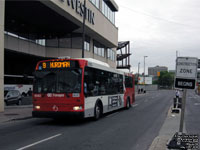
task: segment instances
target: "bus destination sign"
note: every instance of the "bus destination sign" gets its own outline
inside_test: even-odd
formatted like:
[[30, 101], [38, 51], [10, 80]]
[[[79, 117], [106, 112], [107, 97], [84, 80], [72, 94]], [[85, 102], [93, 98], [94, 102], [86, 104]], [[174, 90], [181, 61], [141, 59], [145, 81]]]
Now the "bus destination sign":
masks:
[[68, 68], [75, 67], [75, 62], [73, 61], [48, 61], [46, 62], [41, 62], [39, 65], [38, 70], [42, 70], [55, 69], [63, 69]]

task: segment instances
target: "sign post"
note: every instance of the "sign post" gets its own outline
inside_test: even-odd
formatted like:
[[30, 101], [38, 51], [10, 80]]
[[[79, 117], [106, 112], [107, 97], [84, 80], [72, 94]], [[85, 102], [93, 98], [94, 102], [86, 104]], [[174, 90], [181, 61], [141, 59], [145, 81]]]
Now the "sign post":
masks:
[[183, 132], [184, 117], [185, 109], [186, 99], [187, 89], [195, 89], [197, 75], [198, 59], [193, 57], [178, 57], [176, 61], [176, 69], [175, 86], [176, 88], [180, 88], [184, 89], [183, 92], [182, 102], [181, 113], [181, 117], [180, 121], [179, 132]]
[[[198, 59], [193, 57], [178, 57], [176, 61], [176, 70], [175, 83], [175, 87], [178, 88], [184, 89], [183, 92], [182, 102], [181, 113], [181, 117], [180, 121], [179, 132], [176, 132], [167, 146], [170, 149], [193, 149], [194, 145], [196, 146], [196, 143], [198, 147], [198, 138], [197, 140], [197, 144], [194, 139], [195, 138], [188, 138], [191, 136], [189, 136], [184, 133], [183, 134], [184, 117], [185, 111], [186, 99], [187, 89], [194, 89], [197, 76], [197, 73]], [[186, 141], [188, 140], [189, 142]], [[192, 143], [190, 142], [193, 141]]]
[[184, 89], [183, 92], [182, 102], [181, 113], [181, 117], [180, 121], [179, 132], [183, 132], [184, 116], [185, 112], [186, 96], [187, 90], [188, 89]]

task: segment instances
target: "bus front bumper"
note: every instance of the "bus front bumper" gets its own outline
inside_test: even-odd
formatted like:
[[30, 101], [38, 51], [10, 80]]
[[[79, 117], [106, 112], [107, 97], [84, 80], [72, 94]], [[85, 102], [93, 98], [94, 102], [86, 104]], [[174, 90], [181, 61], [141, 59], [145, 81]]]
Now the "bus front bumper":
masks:
[[84, 118], [84, 112], [56, 112], [40, 111], [32, 111], [32, 116], [36, 118], [80, 118], [80, 119]]

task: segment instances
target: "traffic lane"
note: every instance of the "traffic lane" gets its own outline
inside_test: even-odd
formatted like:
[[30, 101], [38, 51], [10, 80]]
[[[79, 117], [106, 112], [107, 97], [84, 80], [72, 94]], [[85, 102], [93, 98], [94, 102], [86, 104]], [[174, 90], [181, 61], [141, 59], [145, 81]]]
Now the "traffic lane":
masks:
[[[155, 121], [151, 124], [150, 122], [145, 122], [150, 118], [151, 121], [155, 116], [159, 120], [159, 118], [154, 114], [160, 114], [154, 106], [157, 100], [152, 99], [148, 103], [144, 102], [144, 104], [140, 106], [139, 104], [133, 108], [127, 111], [122, 110], [115, 114], [109, 114], [113, 116], [108, 115], [99, 121], [95, 122], [88, 120], [81, 122], [63, 122], [59, 123], [51, 120], [52, 119], [33, 119], [17, 122], [9, 123], [6, 125], [0, 127], [0, 139], [5, 139], [0, 142], [0, 149], [17, 149], [31, 144], [36, 143], [54, 136], [60, 134], [62, 134], [59, 136], [39, 144], [33, 147], [34, 148], [42, 149], [48, 147], [48, 142], [50, 142], [50, 145], [49, 149], [54, 149], [58, 147], [61, 149], [71, 148], [75, 149], [77, 148], [82, 149], [81, 146], [86, 147], [84, 148], [89, 149], [88, 147], [103, 145], [103, 146], [108, 145], [104, 149], [108, 148], [123, 149], [129, 149], [134, 146], [142, 146], [148, 147], [151, 143], [153, 139], [155, 127], [158, 132], [160, 127], [156, 122], [161, 122], [159, 121]], [[59, 141], [57, 145], [51, 143], [53, 140]], [[158, 113], [152, 112], [153, 115], [148, 117], [152, 110], [154, 110]], [[147, 109], [149, 104], [151, 110], [149, 113]], [[77, 147], [77, 143], [81, 143], [80, 146]], [[119, 143], [123, 143], [121, 148]], [[61, 147], [63, 141], [65, 144]], [[143, 136], [146, 132], [147, 136]], [[147, 141], [145, 145], [143, 141]], [[143, 140], [138, 140], [138, 137]], [[159, 109], [162, 111], [165, 109]], [[147, 129], [151, 127], [151, 130]], [[149, 135], [152, 138], [148, 138]], [[154, 124], [152, 128], [152, 124]], [[116, 138], [116, 140], [112, 138]]]
[[20, 148], [30, 144], [30, 143], [34, 143], [35, 141], [39, 141], [58, 134], [64, 131], [70, 130], [74, 130], [74, 128], [79, 127], [85, 124], [88, 124], [93, 121], [88, 120], [80, 121], [82, 120], [74, 121], [68, 120], [60, 122], [55, 121], [51, 119], [38, 119], [32, 118], [34, 119], [30, 119], [21, 121], [14, 121], [6, 123], [5, 124], [0, 126], [0, 139], [4, 139], [0, 141], [0, 149], [7, 150], [11, 150]]
[[195, 90], [187, 90], [186, 108], [185, 116], [185, 120], [186, 128], [187, 133], [192, 134], [199, 134], [200, 136], [200, 116], [199, 118], [200, 110], [200, 96], [197, 95], [194, 91]]
[[155, 100], [160, 98], [167, 97], [165, 96], [170, 97], [172, 97], [168, 99], [172, 102], [173, 102], [173, 98], [175, 95], [175, 91], [173, 90], [159, 90], [157, 91], [152, 91], [148, 92], [145, 94], [140, 95], [136, 96], [135, 101], [136, 104], [140, 104], [146, 102], [150, 101], [148, 100], [152, 100], [156, 99]]
[[33, 146], [33, 149], [64, 149], [77, 150], [81, 149], [88, 150], [105, 150], [109, 149], [122, 150], [126, 149], [127, 150], [131, 149], [136, 150], [140, 149], [144, 150], [148, 149], [154, 139], [158, 134], [163, 123], [166, 117], [169, 107], [171, 106], [174, 92], [168, 91], [161, 91], [162, 95], [157, 98], [151, 99], [146, 103], [136, 105], [136, 107], [126, 111], [122, 110], [115, 115], [107, 116], [96, 122], [92, 122], [85, 124], [82, 126], [77, 126], [77, 128], [73, 130], [63, 130], [62, 135], [52, 140], [47, 141], [43, 143]]

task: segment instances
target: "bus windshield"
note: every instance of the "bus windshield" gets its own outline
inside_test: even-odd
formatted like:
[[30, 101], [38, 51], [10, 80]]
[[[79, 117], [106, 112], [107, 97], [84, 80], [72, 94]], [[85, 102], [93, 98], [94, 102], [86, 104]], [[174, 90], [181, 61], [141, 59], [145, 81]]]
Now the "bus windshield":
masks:
[[65, 70], [47, 71], [36, 71], [35, 74], [34, 89], [34, 93], [80, 93], [81, 91], [81, 85], [82, 69], [69, 69]]

